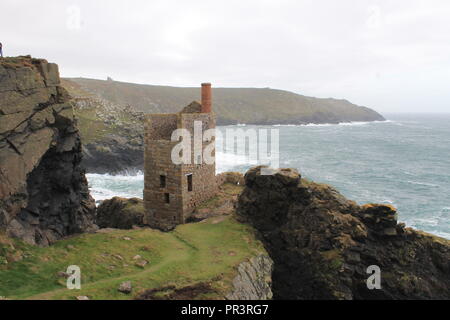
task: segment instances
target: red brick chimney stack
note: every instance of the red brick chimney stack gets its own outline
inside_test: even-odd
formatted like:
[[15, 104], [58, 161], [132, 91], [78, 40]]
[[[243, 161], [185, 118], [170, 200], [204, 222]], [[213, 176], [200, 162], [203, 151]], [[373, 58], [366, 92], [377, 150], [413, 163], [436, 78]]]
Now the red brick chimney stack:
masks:
[[211, 83], [202, 83], [201, 86], [202, 87], [201, 92], [201, 106], [202, 104], [201, 112], [204, 113], [210, 113], [212, 109], [212, 100], [211, 87]]

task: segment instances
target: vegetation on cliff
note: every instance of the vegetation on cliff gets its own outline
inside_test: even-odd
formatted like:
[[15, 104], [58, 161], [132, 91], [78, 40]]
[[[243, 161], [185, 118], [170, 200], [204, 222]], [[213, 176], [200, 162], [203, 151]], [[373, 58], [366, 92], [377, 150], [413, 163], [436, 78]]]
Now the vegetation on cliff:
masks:
[[62, 84], [68, 91], [71, 96], [74, 107], [74, 113], [77, 118], [77, 124], [80, 131], [81, 138], [83, 145], [83, 165], [87, 168], [88, 172], [105, 173], [114, 173], [129, 170], [142, 169], [143, 161], [143, 113], [136, 111], [128, 105], [119, 106], [99, 97], [78, 85], [77, 83], [62, 79]]
[[[357, 106], [345, 100], [331, 99], [321, 99], [299, 95], [291, 92], [266, 88], [214, 88], [214, 109], [218, 118], [218, 124], [235, 124], [239, 123], [256, 124], [280, 124], [333, 123], [351, 121], [366, 121], [383, 120], [382, 116], [369, 108]], [[65, 79], [75, 83], [114, 104], [121, 106], [130, 105], [137, 110], [147, 113], [162, 113], [179, 112], [187, 102], [199, 99], [197, 88], [188, 88], [144, 85], [120, 82], [78, 78]]]
[[98, 206], [96, 220], [97, 225], [101, 228], [131, 229], [135, 226], [144, 226], [144, 207], [143, 200], [138, 198], [131, 198], [129, 199], [117, 197], [112, 197], [114, 198], [105, 200]]

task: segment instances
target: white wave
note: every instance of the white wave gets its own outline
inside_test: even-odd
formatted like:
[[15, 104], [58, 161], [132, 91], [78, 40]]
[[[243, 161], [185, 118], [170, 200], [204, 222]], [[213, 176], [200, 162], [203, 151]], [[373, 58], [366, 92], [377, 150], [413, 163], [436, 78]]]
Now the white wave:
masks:
[[429, 227], [436, 227], [439, 225], [439, 221], [438, 217], [432, 217], [428, 218], [413, 218], [411, 221], [411, 225], [416, 228], [421, 229], [425, 228], [424, 227], [424, 226]]
[[221, 173], [219, 172], [233, 171], [234, 168], [238, 166], [249, 166], [256, 165], [258, 162], [251, 159], [247, 156], [233, 153], [217, 152], [216, 155], [216, 172]]
[[111, 174], [105, 174], [87, 173], [86, 176], [88, 179], [93, 178], [112, 179], [116, 181], [120, 180], [124, 180], [128, 181], [133, 180], [137, 180], [135, 181], [142, 179], [143, 175], [143, 171], [138, 171], [134, 174], [119, 174], [115, 175]]
[[369, 124], [372, 122], [342, 122], [344, 123], [340, 123], [337, 125], [344, 126], [360, 126]]
[[119, 197], [128, 198], [138, 197], [142, 198], [142, 191], [138, 194], [131, 192], [123, 192], [116, 190], [112, 190], [105, 188], [97, 187], [89, 189], [91, 190], [91, 195], [95, 200], [97, 202], [101, 201], [115, 197]]
[[319, 124], [310, 123], [308, 124], [302, 125], [300, 126], [309, 127], [323, 127], [336, 126], [340, 124], [333, 124], [329, 123]]
[[414, 181], [408, 180], [407, 182], [411, 184], [425, 186], [437, 188], [441, 187], [439, 185], [430, 183]]
[[337, 125], [344, 126], [357, 126], [374, 124], [378, 124], [383, 123], [383, 124], [387, 123], [391, 123], [394, 121], [388, 120], [385, 120], [381, 121], [362, 121], [346, 122], [342, 122]]
[[93, 174], [93, 173], [86, 174], [89, 184], [89, 188], [92, 196], [96, 201], [97, 205], [100, 201], [117, 196], [127, 198], [137, 197], [142, 198], [142, 194], [144, 177], [142, 171], [138, 174], [128, 175]]
[[314, 123], [302, 124], [275, 124], [271, 126], [278, 127], [319, 127], [340, 126], [358, 126], [371, 124], [384, 123], [393, 123], [396, 121], [388, 120], [384, 120], [380, 121], [355, 121], [351, 122], [329, 123], [322, 123], [318, 124]]
[[443, 238], [448, 239], [450, 239], [450, 233], [439, 231], [431, 231], [431, 233]]
[[[86, 174], [89, 183], [89, 187], [92, 197], [96, 200], [97, 204], [102, 201], [117, 196], [127, 198], [137, 197], [142, 198], [142, 193], [144, 182], [144, 174], [140, 171], [127, 174], [118, 174], [118, 175], [90, 173]], [[257, 164], [257, 161], [251, 160], [248, 156], [231, 153], [221, 152], [216, 152], [216, 172], [218, 173], [236, 170], [236, 167], [243, 166], [246, 168]]]

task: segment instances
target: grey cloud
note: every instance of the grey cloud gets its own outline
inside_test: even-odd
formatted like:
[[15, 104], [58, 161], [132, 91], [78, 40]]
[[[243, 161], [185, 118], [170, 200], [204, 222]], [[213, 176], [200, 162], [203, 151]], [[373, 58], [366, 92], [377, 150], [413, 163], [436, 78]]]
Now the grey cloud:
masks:
[[45, 1], [3, 0], [0, 4], [0, 38], [6, 55], [32, 54], [59, 63], [62, 75], [101, 78], [112, 77], [117, 80], [142, 83], [190, 86], [209, 80], [217, 86], [240, 87], [269, 87], [289, 90], [307, 95], [342, 98], [386, 112], [450, 112], [450, 19], [450, 2], [443, 0], [419, 1], [391, 0], [357, 1], [344, 0], [270, 1], [266, 0], [238, 1], [166, 1], [115, 1], [49, 0]]

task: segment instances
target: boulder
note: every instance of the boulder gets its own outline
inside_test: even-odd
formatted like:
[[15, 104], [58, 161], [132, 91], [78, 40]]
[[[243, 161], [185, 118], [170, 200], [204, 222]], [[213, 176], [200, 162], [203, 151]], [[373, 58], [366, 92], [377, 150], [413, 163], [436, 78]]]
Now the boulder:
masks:
[[141, 268], [144, 268], [148, 263], [148, 261], [143, 259], [139, 259], [139, 260], [135, 262], [135, 265]]
[[143, 226], [144, 212], [143, 199], [135, 198], [125, 199], [127, 198], [114, 197], [114, 198], [103, 201], [97, 209], [97, 215], [96, 222], [100, 228], [106, 228], [131, 229], [135, 226]]
[[122, 283], [121, 283], [118, 289], [118, 291], [126, 294], [130, 294], [132, 291], [132, 286], [131, 281], [127, 281]]

